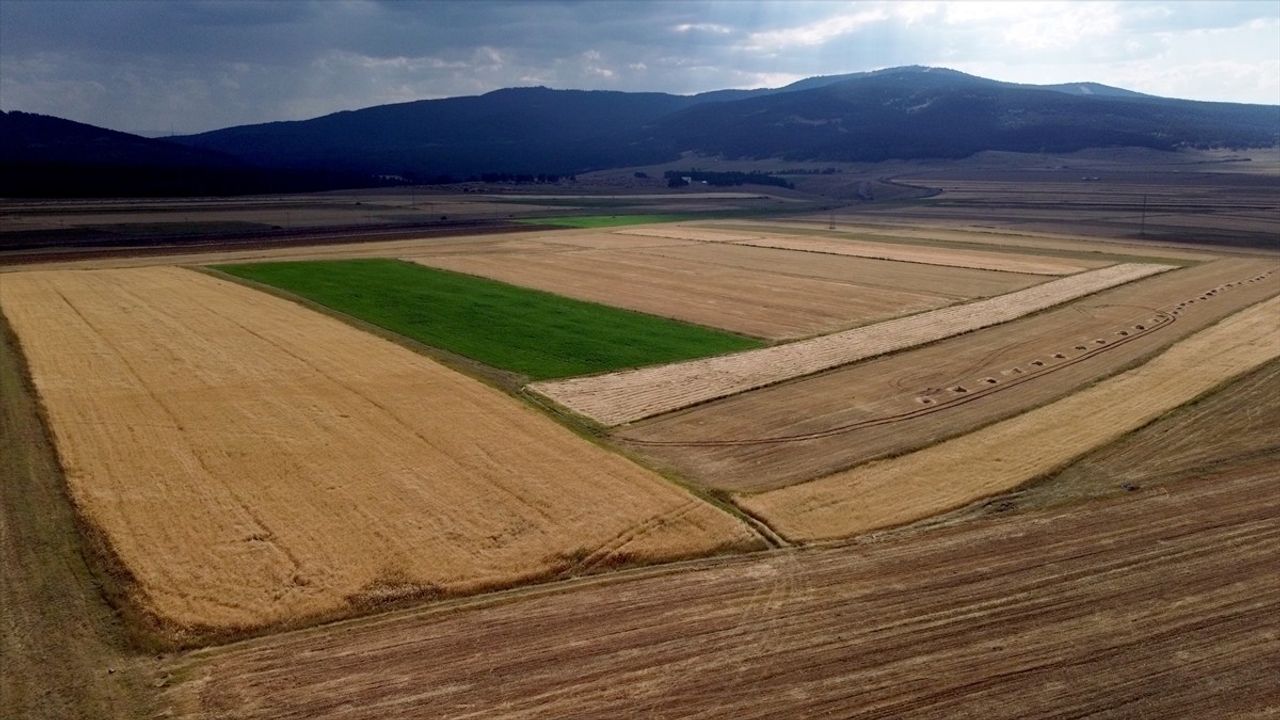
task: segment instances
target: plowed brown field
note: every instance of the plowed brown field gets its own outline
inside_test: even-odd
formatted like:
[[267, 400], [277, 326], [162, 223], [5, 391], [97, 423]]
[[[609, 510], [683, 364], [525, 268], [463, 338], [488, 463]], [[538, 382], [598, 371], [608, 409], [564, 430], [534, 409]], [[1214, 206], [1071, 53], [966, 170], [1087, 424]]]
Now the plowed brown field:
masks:
[[185, 269], [151, 269], [14, 273], [0, 280], [0, 303], [22, 344], [51, 426], [74, 502], [89, 523], [101, 531], [130, 576], [132, 600], [165, 637], [177, 642], [364, 611], [390, 601], [474, 592], [558, 574], [758, 546], [758, 539], [741, 522], [624, 459], [599, 448], [504, 394], [401, 347], [289, 302]]
[[1115, 372], [1239, 310], [1280, 292], [1280, 264], [1232, 259], [1195, 266], [1121, 286], [1044, 313], [899, 353], [656, 417], [619, 430], [615, 436], [649, 458], [703, 484], [735, 491], [762, 491], [826, 475], [875, 458], [914, 450], [1050, 401]]
[[997, 297], [922, 313], [798, 342], [712, 358], [573, 379], [535, 383], [528, 387], [570, 409], [606, 425], [620, 424], [814, 373], [878, 355], [889, 353], [1012, 320], [1095, 292], [1170, 270], [1172, 266], [1153, 264], [1122, 264], [1060, 279]]
[[814, 540], [843, 537], [924, 518], [1032, 480], [1134, 430], [1226, 382], [1280, 356], [1280, 298], [1273, 298], [1236, 314], [1176, 344], [1144, 365], [1050, 404], [1002, 422], [904, 456], [868, 464], [807, 483], [740, 498], [739, 503], [789, 539]]
[[517, 718], [808, 718], [965, 717], [991, 720], [1078, 717], [1268, 717], [1280, 708], [1274, 669], [1280, 662], [1275, 560], [1280, 550], [1280, 474], [1274, 469], [1185, 483], [1088, 508], [1020, 516], [860, 544], [701, 563], [680, 573], [667, 572], [475, 607], [394, 615], [261, 640], [192, 657], [175, 675], [186, 679], [165, 695], [177, 717], [230, 719]]
[[755, 233], [727, 232], [707, 227], [687, 228], [679, 225], [657, 228], [642, 227], [617, 231], [622, 234], [741, 244], [751, 246], [869, 258], [894, 261], [1039, 275], [1066, 275], [1109, 264], [1104, 261], [1054, 258], [1036, 255], [957, 248], [941, 245], [929, 246], [870, 241], [838, 236], [826, 237], [787, 235], [764, 232]]

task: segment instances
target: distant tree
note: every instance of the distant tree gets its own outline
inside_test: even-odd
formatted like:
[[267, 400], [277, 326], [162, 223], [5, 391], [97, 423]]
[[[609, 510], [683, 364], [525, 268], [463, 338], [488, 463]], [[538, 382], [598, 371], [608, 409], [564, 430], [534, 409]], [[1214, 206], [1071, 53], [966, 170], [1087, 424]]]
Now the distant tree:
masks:
[[649, 175], [645, 172], [641, 171], [634, 172], [634, 177], [640, 179], [648, 179]]
[[668, 181], [667, 186], [670, 188], [675, 188], [684, 187], [690, 185], [680, 175], [670, 174], [668, 177]]

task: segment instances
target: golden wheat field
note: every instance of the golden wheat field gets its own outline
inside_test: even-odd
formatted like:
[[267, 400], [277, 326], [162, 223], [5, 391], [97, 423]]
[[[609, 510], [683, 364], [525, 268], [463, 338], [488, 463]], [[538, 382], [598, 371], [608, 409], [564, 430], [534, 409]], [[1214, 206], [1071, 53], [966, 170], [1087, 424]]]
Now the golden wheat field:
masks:
[[502, 393], [396, 345], [287, 301], [185, 269], [159, 268], [7, 274], [0, 285], [0, 302], [22, 345], [45, 408], [74, 503], [131, 574], [131, 599], [168, 640], [178, 641], [367, 610], [393, 600], [470, 593], [569, 572], [754, 547], [756, 538], [739, 521], [615, 454], [602, 450]]
[[892, 352], [1008, 321], [1095, 292], [1173, 269], [1172, 266], [1148, 263], [1127, 263], [1082, 273], [985, 300], [939, 309], [802, 341], [723, 356], [581, 378], [533, 383], [529, 388], [572, 410], [606, 425], [621, 424]]
[[1273, 298], [1240, 312], [1176, 344], [1144, 365], [1053, 403], [955, 439], [900, 457], [868, 464], [811, 482], [740, 498], [740, 503], [789, 538], [808, 540], [841, 537], [919, 519], [1019, 485], [1064, 466], [1069, 461], [1114, 440], [1209, 391], [1280, 356], [1280, 298]]

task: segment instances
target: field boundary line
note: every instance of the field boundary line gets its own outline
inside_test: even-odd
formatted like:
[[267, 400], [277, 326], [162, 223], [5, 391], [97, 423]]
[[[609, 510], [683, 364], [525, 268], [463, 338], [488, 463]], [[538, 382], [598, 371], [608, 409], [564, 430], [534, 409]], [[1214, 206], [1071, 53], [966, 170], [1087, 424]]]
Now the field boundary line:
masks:
[[602, 425], [615, 426], [903, 350], [1010, 321], [1117, 286], [1171, 270], [1176, 266], [1153, 264], [1121, 264], [1064, 277], [1010, 293], [928, 311], [795, 342], [702, 359], [570, 379], [535, 382], [526, 388]]

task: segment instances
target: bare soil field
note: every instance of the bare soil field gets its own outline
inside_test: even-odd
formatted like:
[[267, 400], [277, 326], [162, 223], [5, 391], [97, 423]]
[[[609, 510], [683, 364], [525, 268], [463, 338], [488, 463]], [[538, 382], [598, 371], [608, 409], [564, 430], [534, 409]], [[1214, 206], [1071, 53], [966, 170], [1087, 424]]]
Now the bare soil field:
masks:
[[759, 546], [760, 540], [741, 521], [616, 455], [599, 448], [504, 394], [401, 347], [290, 302], [191, 271], [164, 267], [115, 271], [15, 273], [0, 281], [0, 302], [21, 343], [48, 417], [73, 501], [89, 527], [100, 535], [124, 570], [132, 612], [163, 640], [178, 644], [366, 611], [394, 602], [470, 593], [566, 574]]
[[1062, 717], [1267, 717], [1280, 707], [1280, 694], [1271, 671], [1279, 660], [1274, 560], [1280, 549], [1280, 477], [1274, 469], [1182, 483], [1089, 508], [1022, 515], [921, 534], [903, 533], [874, 542], [698, 563], [678, 573], [668, 572], [463, 608], [418, 611], [267, 638], [195, 654], [173, 671], [178, 683], [163, 696], [177, 718], [289, 718], [576, 718], [979, 717], [993, 720]]
[[732, 250], [725, 248], [729, 264], [712, 264], [699, 260], [618, 250], [582, 250], [574, 252], [548, 252], [406, 257], [429, 266], [471, 274], [602, 303], [773, 340], [791, 339], [842, 329], [857, 324], [949, 305], [955, 298], [924, 291], [873, 289], [856, 283], [734, 267]]
[[625, 234], [714, 242], [734, 243], [743, 245], [925, 264], [1040, 275], [1066, 275], [1109, 264], [1104, 261], [1067, 261], [1031, 255], [1022, 255], [1006, 252], [997, 253], [934, 246], [930, 247], [837, 238], [823, 238], [778, 235], [765, 232], [758, 233], [722, 232], [706, 227], [686, 228], [682, 226], [656, 228], [642, 227], [618, 231]]
[[1174, 271], [1111, 289], [1046, 312], [929, 345], [700, 405], [620, 428], [613, 436], [652, 462], [707, 486], [736, 491], [758, 492], [826, 475], [869, 460], [914, 450], [1051, 401], [1116, 372], [1230, 314], [1280, 293], [1280, 263], [1228, 258]]
[[737, 499], [740, 504], [788, 539], [810, 541], [848, 536], [918, 520], [1021, 485], [1066, 465], [1090, 450], [1110, 443], [1209, 391], [1280, 356], [1280, 298], [1274, 298], [1240, 312], [1176, 344], [1143, 365], [1040, 408], [907, 455], [872, 463], [806, 483]]
[[1122, 264], [1060, 279], [1001, 296], [927, 312], [802, 341], [707, 359], [574, 379], [534, 383], [529, 388], [572, 410], [608, 426], [620, 424], [814, 373], [867, 358], [920, 345], [1015, 319], [1095, 292], [1170, 270], [1172, 266], [1153, 264]]

